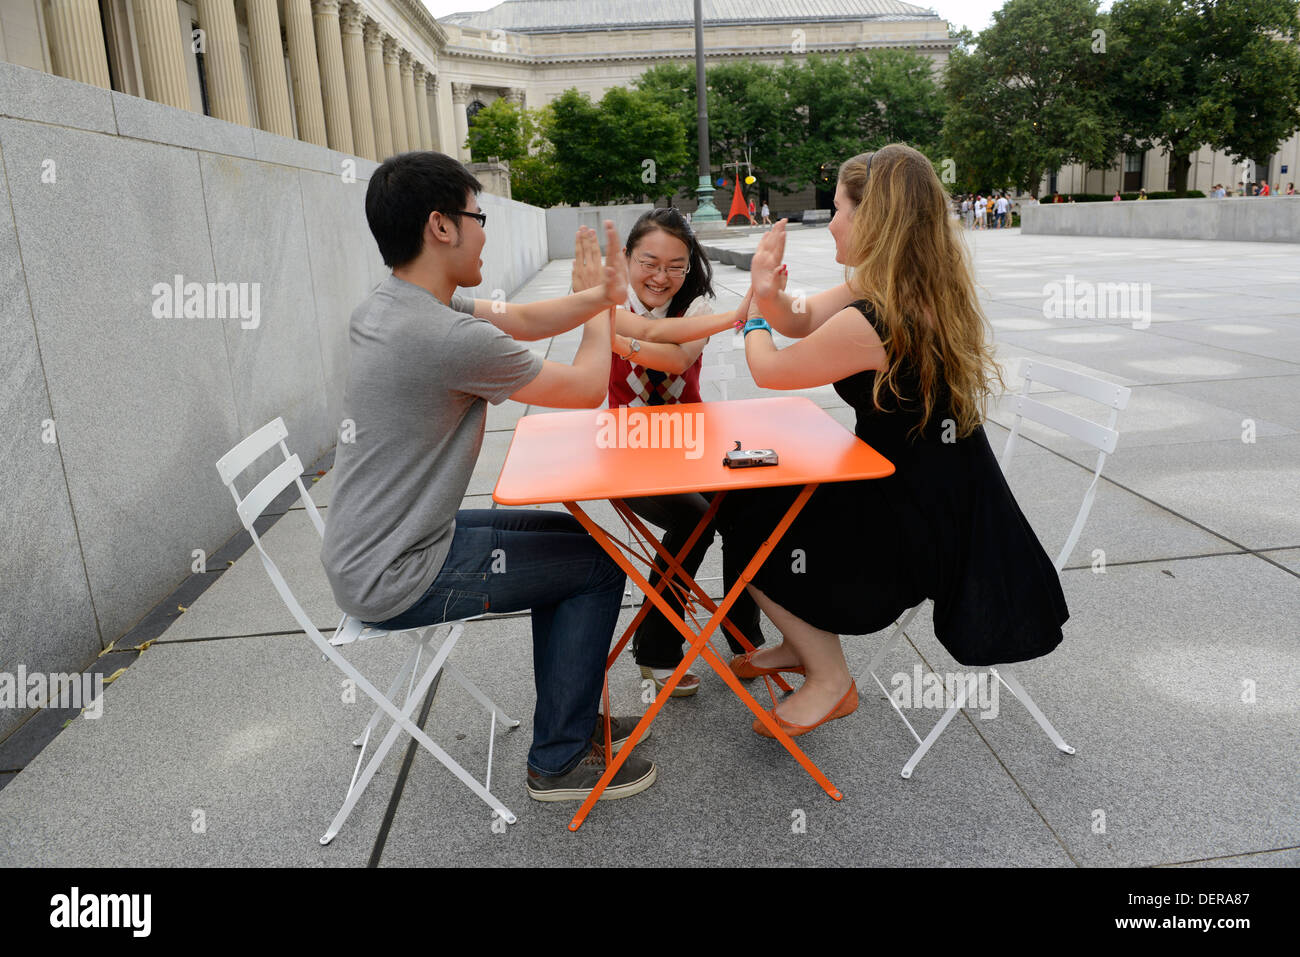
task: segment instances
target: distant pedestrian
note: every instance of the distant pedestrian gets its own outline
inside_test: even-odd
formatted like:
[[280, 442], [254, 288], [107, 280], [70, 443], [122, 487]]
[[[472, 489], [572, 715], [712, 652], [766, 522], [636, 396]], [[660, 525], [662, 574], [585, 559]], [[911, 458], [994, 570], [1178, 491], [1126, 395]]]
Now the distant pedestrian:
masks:
[[762, 225], [772, 225], [770, 219], [770, 210], [768, 205], [765, 201], [762, 205], [761, 209]]
[[1259, 196], [1266, 197], [1270, 195], [1270, 188], [1267, 180], [1260, 185], [1259, 190]]
[[998, 229], [1006, 228], [1007, 220], [1007, 213], [1010, 204], [1004, 193], [997, 198], [995, 208]]
[[756, 207], [753, 198], [750, 198], [748, 202], [748, 211], [747, 213], [750, 225], [758, 225], [755, 219]]
[[1120, 193], [1118, 189], [1113, 193], [1112, 202], [1121, 202], [1122, 198]]
[[1146, 192], [1145, 188], [1140, 188], [1138, 198], [1137, 196], [1138, 201], [1144, 201], [1149, 199]]
[[1293, 182], [1288, 183], [1288, 187], [1286, 191], [1286, 195], [1295, 195], [1295, 187]]

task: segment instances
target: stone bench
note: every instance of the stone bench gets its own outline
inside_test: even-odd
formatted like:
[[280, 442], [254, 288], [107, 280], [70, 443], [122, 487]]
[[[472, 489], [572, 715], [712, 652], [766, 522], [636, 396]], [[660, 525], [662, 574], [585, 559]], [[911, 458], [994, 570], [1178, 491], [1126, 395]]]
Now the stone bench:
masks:
[[829, 224], [833, 214], [831, 210], [819, 209], [803, 210], [801, 221], [804, 226], [815, 225]]

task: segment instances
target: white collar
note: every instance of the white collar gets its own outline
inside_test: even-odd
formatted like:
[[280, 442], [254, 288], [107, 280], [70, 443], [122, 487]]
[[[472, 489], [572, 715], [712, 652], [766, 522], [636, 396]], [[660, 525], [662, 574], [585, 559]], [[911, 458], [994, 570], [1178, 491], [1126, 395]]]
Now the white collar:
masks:
[[659, 318], [664, 318], [671, 303], [671, 298], [663, 304], [650, 310], [640, 301], [629, 282], [627, 304], [629, 309], [638, 315]]

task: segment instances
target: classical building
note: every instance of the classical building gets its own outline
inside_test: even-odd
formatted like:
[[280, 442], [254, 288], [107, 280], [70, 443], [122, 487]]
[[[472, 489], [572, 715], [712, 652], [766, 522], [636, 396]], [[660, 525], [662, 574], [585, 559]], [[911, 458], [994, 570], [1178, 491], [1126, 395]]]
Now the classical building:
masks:
[[433, 149], [450, 142], [452, 93], [438, 76], [438, 53], [448, 37], [418, 0], [192, 0], [0, 0], [0, 59], [374, 160], [407, 149]]
[[[1117, 189], [1125, 193], [1145, 188], [1149, 193], [1174, 189], [1174, 173], [1170, 157], [1162, 150], [1155, 149], [1144, 152], [1121, 155], [1105, 170], [1074, 164], [1045, 177], [1039, 193], [1049, 197], [1058, 192], [1064, 196], [1081, 193], [1111, 194]], [[1297, 170], [1300, 165], [1300, 132], [1282, 143], [1273, 154], [1244, 161], [1235, 161], [1227, 154], [1204, 146], [1192, 155], [1187, 184], [1188, 190], [1199, 190], [1208, 196], [1216, 183], [1235, 191], [1248, 188], [1246, 184], [1260, 184], [1266, 181], [1284, 193], [1288, 184], [1300, 180]]]
[[[530, 107], [540, 107], [571, 86], [597, 97], [613, 86], [627, 86], [653, 64], [694, 62], [693, 5], [689, 0], [511, 0], [480, 13], [454, 14], [436, 22], [416, 0], [73, 0], [0, 0], [0, 59], [373, 159], [411, 148], [435, 148], [467, 160], [467, 123], [477, 110], [503, 96]], [[940, 70], [952, 46], [947, 22], [929, 9], [894, 0], [704, 0], [704, 43], [708, 64], [744, 59], [775, 63], [816, 53], [835, 55], [871, 48], [904, 48], [930, 56]]]

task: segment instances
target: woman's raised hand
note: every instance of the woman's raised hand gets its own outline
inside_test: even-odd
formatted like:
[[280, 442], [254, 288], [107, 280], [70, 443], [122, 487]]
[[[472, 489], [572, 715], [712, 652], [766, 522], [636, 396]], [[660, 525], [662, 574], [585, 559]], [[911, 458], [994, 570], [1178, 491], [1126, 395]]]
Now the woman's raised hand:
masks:
[[575, 257], [572, 272], [572, 288], [574, 292], [581, 292], [601, 284], [603, 278], [601, 268], [599, 247], [594, 230], [584, 226], [578, 229], [575, 241]]
[[786, 236], [785, 229], [787, 220], [781, 219], [761, 238], [751, 263], [751, 281], [753, 293], [758, 300], [772, 300], [785, 289], [786, 275], [782, 270]]

